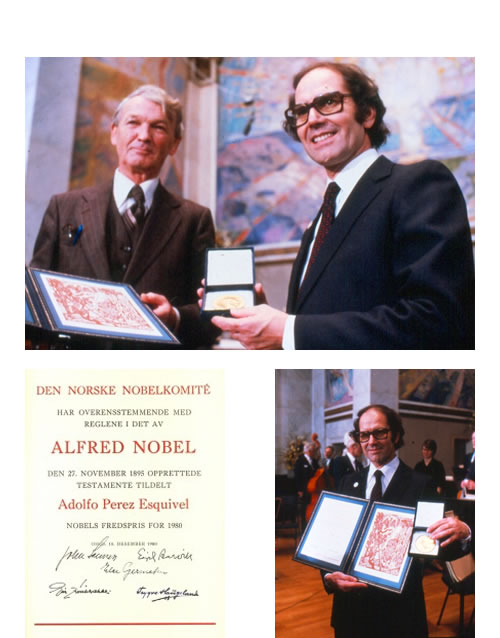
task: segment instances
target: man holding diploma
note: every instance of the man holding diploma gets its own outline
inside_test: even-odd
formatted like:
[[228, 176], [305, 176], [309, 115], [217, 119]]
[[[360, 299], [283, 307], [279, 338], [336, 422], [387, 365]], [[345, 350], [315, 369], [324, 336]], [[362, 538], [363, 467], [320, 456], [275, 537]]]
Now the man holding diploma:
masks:
[[112, 181], [53, 196], [45, 213], [34, 248], [31, 266], [73, 275], [130, 284], [152, 310], [179, 339], [185, 347], [195, 348], [212, 344], [216, 333], [201, 322], [196, 300], [196, 289], [202, 276], [205, 250], [216, 242], [211, 214], [207, 208], [179, 197], [165, 188], [161, 182], [160, 175], [166, 159], [175, 155], [182, 139], [183, 129], [181, 104], [160, 87], [153, 85], [143, 85], [124, 98], [113, 115], [110, 133], [111, 143], [116, 149], [118, 164]]
[[[358, 581], [355, 577], [339, 572], [322, 575], [327, 593], [334, 593], [334, 598], [331, 622], [336, 638], [424, 638], [428, 635], [424, 596], [422, 586], [423, 564], [414, 560], [404, 588], [400, 594], [367, 585]], [[412, 470], [398, 458], [396, 451], [404, 444], [404, 431], [401, 419], [398, 413], [384, 405], [371, 405], [360, 410], [354, 425], [357, 438], [370, 464], [360, 472], [346, 475], [337, 490], [340, 494], [401, 505], [415, 507], [419, 500], [429, 500], [432, 495], [427, 489], [428, 479]], [[446, 559], [456, 558], [465, 552], [460, 541], [467, 541], [471, 532], [464, 523], [454, 518], [445, 518], [432, 525], [428, 530], [430, 538], [441, 541], [441, 547], [446, 548]]]

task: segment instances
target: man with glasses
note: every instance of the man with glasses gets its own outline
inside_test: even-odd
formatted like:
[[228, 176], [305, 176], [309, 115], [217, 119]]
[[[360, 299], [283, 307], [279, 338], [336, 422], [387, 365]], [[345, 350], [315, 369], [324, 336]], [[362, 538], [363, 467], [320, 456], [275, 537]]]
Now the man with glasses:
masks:
[[310, 158], [325, 169], [327, 181], [324, 202], [316, 218], [305, 232], [291, 274], [286, 313], [267, 306], [262, 286], [255, 287], [261, 305], [232, 311], [232, 318], [217, 317], [212, 320], [221, 329], [229, 332], [247, 348], [324, 349], [437, 349], [474, 347], [473, 321], [474, 285], [472, 245], [465, 203], [459, 187], [450, 171], [441, 163], [429, 160], [406, 166], [395, 164], [377, 153], [390, 133], [383, 120], [386, 110], [374, 82], [354, 65], [320, 62], [306, 68], [295, 76], [293, 84], [295, 92], [285, 113], [285, 130], [295, 139], [300, 141]]
[[[428, 635], [424, 596], [422, 586], [423, 564], [414, 560], [401, 595], [361, 583], [355, 577], [339, 572], [323, 575], [323, 581], [327, 591], [334, 594], [334, 598], [331, 623], [337, 638], [424, 638]], [[435, 495], [428, 487], [428, 477], [415, 472], [398, 458], [397, 451], [404, 445], [404, 429], [399, 414], [387, 406], [373, 404], [360, 410], [354, 425], [355, 436], [361, 445], [363, 452], [369, 461], [369, 466], [358, 473], [346, 475], [336, 490], [345, 495], [407, 506], [415, 507], [418, 500], [432, 500]], [[466, 552], [470, 531], [467, 525], [455, 518], [445, 518], [432, 525], [428, 530], [433, 539], [440, 539], [444, 560], [456, 558]]]

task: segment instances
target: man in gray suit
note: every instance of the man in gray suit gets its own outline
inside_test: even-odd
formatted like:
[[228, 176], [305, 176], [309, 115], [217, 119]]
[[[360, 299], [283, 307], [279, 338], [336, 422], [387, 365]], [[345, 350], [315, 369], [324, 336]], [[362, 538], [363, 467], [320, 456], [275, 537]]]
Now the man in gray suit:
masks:
[[186, 347], [196, 347], [210, 343], [215, 333], [213, 329], [201, 323], [196, 294], [202, 275], [205, 249], [214, 244], [215, 236], [212, 218], [209, 210], [195, 203], [181, 198], [166, 190], [159, 181], [160, 171], [166, 158], [175, 154], [182, 138], [182, 113], [180, 103], [161, 88], [146, 84], [125, 97], [116, 110], [111, 124], [111, 141], [117, 150], [118, 164], [112, 183], [77, 190], [52, 197], [42, 222], [35, 245], [31, 266], [87, 277], [130, 283], [141, 296], [142, 301], [150, 305], [155, 313], [179, 338]]

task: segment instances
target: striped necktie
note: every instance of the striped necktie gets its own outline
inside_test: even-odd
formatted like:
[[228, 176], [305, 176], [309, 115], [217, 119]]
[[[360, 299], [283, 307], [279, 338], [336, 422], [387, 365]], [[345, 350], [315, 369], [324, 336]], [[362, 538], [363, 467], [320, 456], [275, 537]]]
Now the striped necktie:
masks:
[[134, 203], [126, 213], [126, 220], [127, 224], [131, 229], [141, 231], [144, 223], [145, 215], [145, 198], [143, 190], [139, 185], [136, 185], [129, 191], [128, 198], [134, 199]]
[[335, 218], [336, 200], [337, 196], [340, 191], [340, 188], [336, 182], [331, 182], [327, 188], [320, 211], [321, 219], [320, 225], [316, 236], [308, 264], [306, 274], [303, 279], [305, 280], [309, 272], [312, 265], [316, 259]]

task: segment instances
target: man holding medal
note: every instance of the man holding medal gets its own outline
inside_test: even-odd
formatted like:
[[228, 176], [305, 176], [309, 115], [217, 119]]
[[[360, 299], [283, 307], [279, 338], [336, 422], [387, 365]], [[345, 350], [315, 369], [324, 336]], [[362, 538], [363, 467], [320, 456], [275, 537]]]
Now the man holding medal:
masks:
[[214, 317], [211, 322], [228, 332], [247, 349], [474, 349], [474, 274], [471, 236], [463, 194], [451, 172], [440, 162], [428, 160], [406, 165], [396, 164], [377, 152], [387, 139], [389, 131], [383, 119], [386, 110], [374, 82], [354, 65], [320, 62], [304, 69], [295, 76], [293, 83], [295, 91], [286, 110], [284, 127], [293, 139], [300, 141], [310, 158], [325, 169], [325, 195], [322, 207], [305, 232], [291, 273], [286, 312], [268, 306], [262, 285], [255, 286], [259, 305], [233, 310], [230, 317]]
[[[334, 593], [334, 598], [331, 623], [337, 638], [424, 638], [428, 635], [424, 596], [422, 586], [423, 564], [414, 559], [403, 590], [400, 594], [369, 586], [352, 576], [338, 572], [323, 575], [323, 582], [328, 593]], [[428, 478], [415, 472], [398, 458], [397, 451], [404, 443], [404, 429], [398, 413], [384, 405], [370, 405], [359, 411], [355, 424], [355, 434], [370, 464], [360, 472], [346, 475], [336, 491], [344, 495], [413, 507], [421, 500], [435, 500], [435, 495], [428, 488]], [[428, 527], [425, 543], [433, 549], [437, 540], [446, 553], [440, 555], [447, 560], [459, 557], [468, 551], [467, 542], [470, 536], [470, 528], [457, 518], [445, 518]]]

